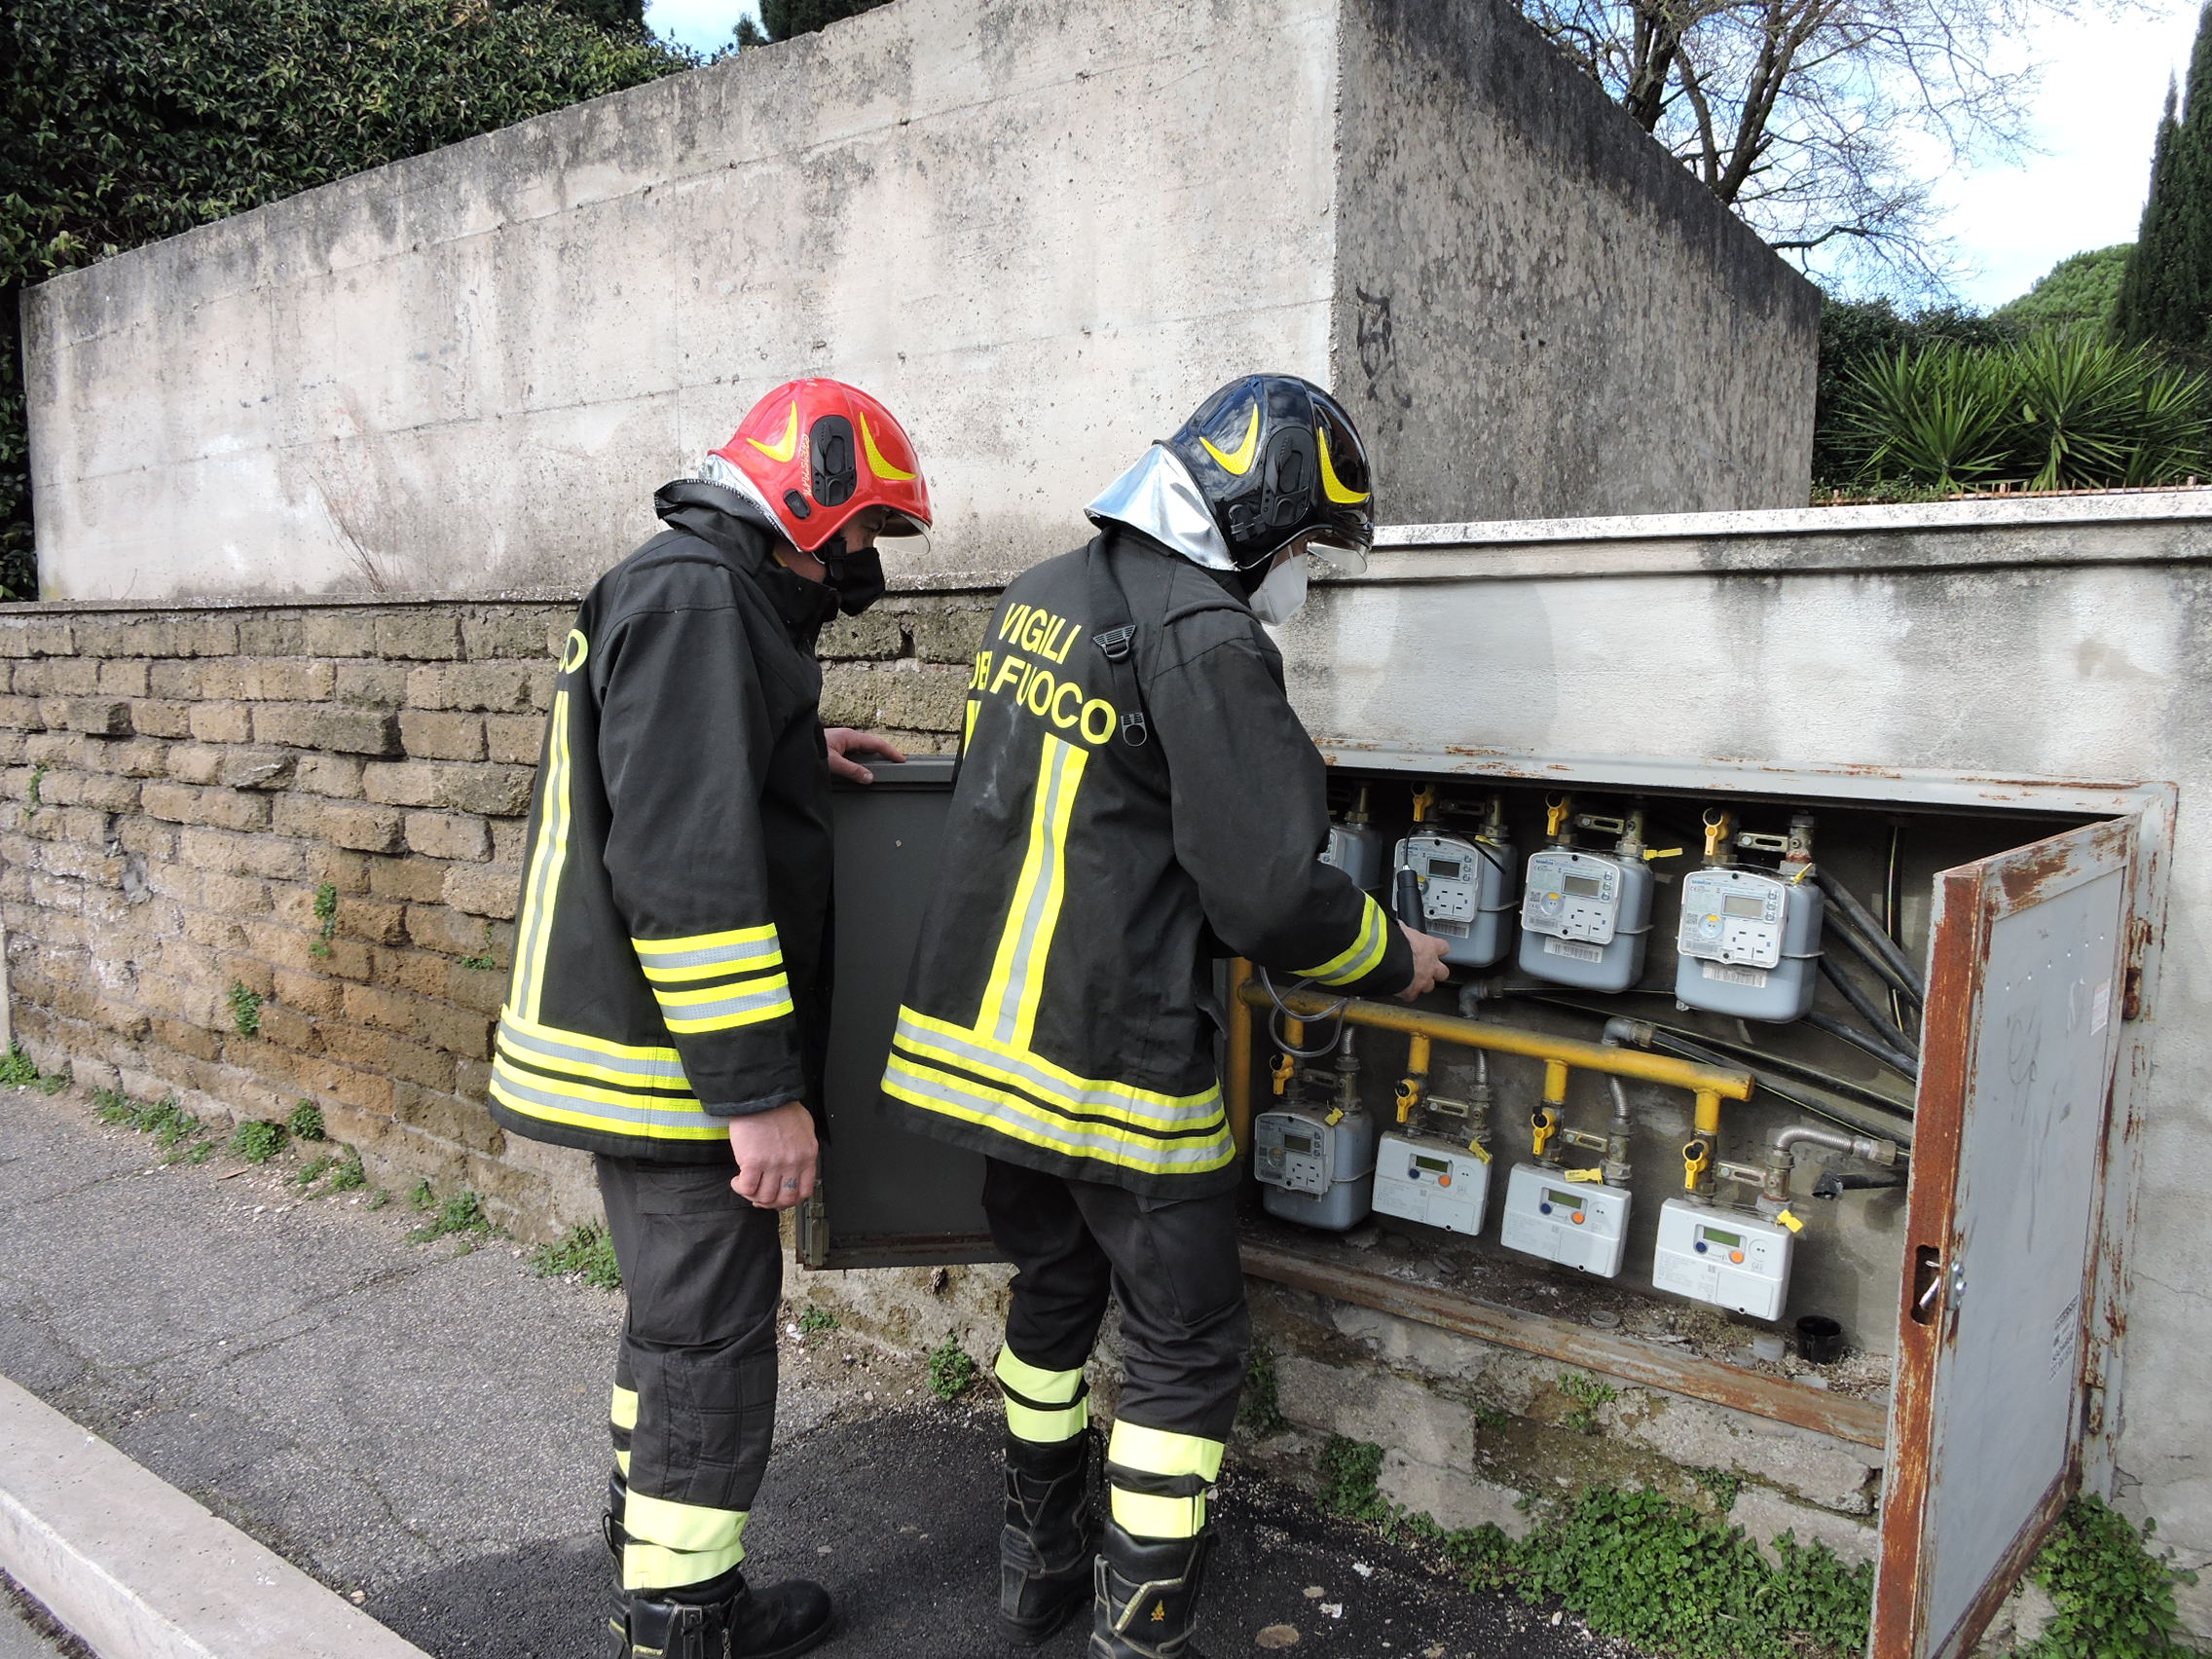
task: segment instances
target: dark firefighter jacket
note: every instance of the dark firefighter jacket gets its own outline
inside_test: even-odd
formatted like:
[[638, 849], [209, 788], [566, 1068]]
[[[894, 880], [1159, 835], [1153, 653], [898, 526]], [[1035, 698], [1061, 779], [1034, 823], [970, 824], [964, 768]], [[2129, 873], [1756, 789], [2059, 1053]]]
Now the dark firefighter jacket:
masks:
[[821, 682], [813, 645], [836, 596], [780, 567], [752, 502], [720, 486], [687, 480], [663, 487], [654, 505], [668, 528], [601, 578], [584, 600], [561, 659], [530, 819], [513, 972], [498, 1029], [490, 1106], [502, 1127], [525, 1136], [603, 1152], [672, 1161], [726, 1161], [726, 1119], [802, 1099], [815, 1108], [827, 1022], [830, 853], [830, 778], [817, 710]]
[[[1243, 601], [1196, 566], [1118, 529], [1015, 579], [1000, 601], [974, 667], [960, 774], [945, 832], [940, 881], [924, 923], [883, 1084], [921, 1130], [1012, 1161], [1161, 1197], [1194, 1197], [1234, 1186], [1236, 1176], [1212, 1052], [1208, 958], [1227, 948], [1276, 972], [1353, 991], [1393, 993], [1411, 981], [1411, 951], [1380, 906], [1318, 857], [1327, 836], [1324, 763], [1285, 699], [1280, 655]], [[1131, 676], [1120, 676], [1094, 640], [1118, 626], [1092, 562], [1109, 548], [1135, 627]], [[1137, 682], [1151, 738], [1139, 748], [1121, 735]]]

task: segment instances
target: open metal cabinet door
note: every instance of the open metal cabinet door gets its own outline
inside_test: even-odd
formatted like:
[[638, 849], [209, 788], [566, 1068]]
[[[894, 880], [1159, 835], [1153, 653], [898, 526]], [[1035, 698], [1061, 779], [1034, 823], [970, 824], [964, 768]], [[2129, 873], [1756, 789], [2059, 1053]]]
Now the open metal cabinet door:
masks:
[[1872, 1644], [1873, 1659], [1951, 1659], [1971, 1648], [2078, 1483], [2086, 1297], [2101, 1179], [2101, 1153], [2118, 1046], [2134, 821], [2113, 819], [1943, 872], [1936, 885], [1908, 1210], [1907, 1256], [1891, 1417]]
[[942, 830], [954, 779], [949, 757], [919, 757], [903, 764], [874, 763], [875, 783], [835, 788], [835, 980], [829, 1054], [824, 1082], [829, 1132], [820, 1187], [797, 1216], [797, 1258], [809, 1268], [848, 1268], [967, 1263], [997, 1259], [981, 1207], [982, 1158], [905, 1128], [903, 1108], [882, 1095], [880, 1081], [923, 916], [935, 887]]

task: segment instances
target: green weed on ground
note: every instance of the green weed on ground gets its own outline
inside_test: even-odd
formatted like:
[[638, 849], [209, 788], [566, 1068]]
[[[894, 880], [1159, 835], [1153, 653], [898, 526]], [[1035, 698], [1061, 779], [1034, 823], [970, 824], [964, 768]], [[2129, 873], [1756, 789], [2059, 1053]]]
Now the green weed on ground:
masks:
[[[406, 1235], [409, 1242], [424, 1243], [456, 1235], [488, 1235], [495, 1230], [482, 1210], [480, 1195], [466, 1189], [445, 1199], [429, 1222], [409, 1232]], [[428, 1207], [418, 1202], [417, 1209]], [[427, 1191], [426, 1181], [420, 1190]]]
[[249, 1164], [265, 1164], [275, 1158], [286, 1147], [287, 1135], [284, 1126], [273, 1122], [256, 1120], [238, 1123], [228, 1148], [231, 1155]]
[[1863, 1651], [1870, 1615], [1872, 1567], [1847, 1567], [1823, 1545], [1799, 1546], [1788, 1533], [1774, 1541], [1780, 1566], [1770, 1564], [1740, 1529], [1706, 1517], [1693, 1508], [1651, 1493], [1594, 1487], [1557, 1509], [1525, 1539], [1514, 1540], [1495, 1525], [1447, 1532], [1432, 1520], [1392, 1504], [1380, 1491], [1381, 1447], [1333, 1436], [1320, 1453], [1321, 1506], [1332, 1514], [1377, 1524], [1388, 1536], [1435, 1547], [1476, 1590], [1509, 1591], [1531, 1604], [1554, 1603], [1578, 1615], [1597, 1633], [1691, 1659], [1838, 1659]]
[[1596, 1434], [1599, 1428], [1596, 1411], [1617, 1399], [1617, 1391], [1607, 1384], [1578, 1373], [1565, 1373], [1559, 1380], [1558, 1388], [1570, 1403], [1570, 1408], [1562, 1419], [1563, 1425], [1571, 1431], [1583, 1434]]
[[331, 1192], [357, 1191], [366, 1187], [366, 1175], [358, 1150], [348, 1147], [329, 1172], [329, 1183], [326, 1190]]
[[285, 1121], [285, 1126], [292, 1139], [308, 1142], [323, 1142], [326, 1138], [326, 1126], [322, 1112], [313, 1101], [303, 1098], [296, 1105]]
[[138, 1132], [153, 1134], [161, 1148], [171, 1149], [201, 1136], [205, 1128], [199, 1118], [183, 1110], [173, 1095], [155, 1102], [137, 1102], [115, 1090], [102, 1088], [93, 1090], [92, 1097], [95, 1118], [105, 1124], [129, 1127]]
[[949, 1404], [957, 1400], [971, 1388], [978, 1377], [978, 1367], [960, 1346], [956, 1334], [949, 1331], [941, 1344], [930, 1350], [927, 1357], [927, 1386], [941, 1402]]
[[810, 1304], [800, 1310], [796, 1323], [802, 1336], [811, 1336], [837, 1329], [839, 1323], [835, 1314], [828, 1309]]
[[1255, 1341], [1248, 1357], [1243, 1389], [1238, 1405], [1237, 1423], [1259, 1438], [1266, 1438], [1280, 1432], [1288, 1426], [1288, 1420], [1281, 1412], [1273, 1350], [1265, 1342]]
[[2093, 1495], [2071, 1503], [2031, 1568], [2030, 1577], [2049, 1593], [2056, 1610], [2040, 1638], [2024, 1651], [2032, 1659], [2145, 1659], [2193, 1651], [2182, 1636], [2174, 1593], [2176, 1584], [2194, 1585], [2196, 1573], [2177, 1568], [2149, 1553], [2155, 1524], [2147, 1521], [2140, 1534], [2127, 1521]]
[[604, 1223], [593, 1222], [574, 1225], [559, 1241], [538, 1247], [531, 1259], [532, 1270], [541, 1276], [578, 1276], [586, 1283], [602, 1289], [618, 1289], [622, 1281], [610, 1235]]
[[12, 1043], [4, 1056], [0, 1056], [0, 1086], [19, 1088], [39, 1082], [40, 1073], [36, 1064], [18, 1044]]

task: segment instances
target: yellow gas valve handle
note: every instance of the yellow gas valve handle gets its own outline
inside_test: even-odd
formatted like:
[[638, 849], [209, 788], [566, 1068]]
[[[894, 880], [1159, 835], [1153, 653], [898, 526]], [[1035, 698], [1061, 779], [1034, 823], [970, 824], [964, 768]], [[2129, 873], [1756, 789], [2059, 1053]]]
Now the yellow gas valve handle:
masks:
[[1685, 1168], [1684, 1189], [1693, 1192], [1697, 1189], [1700, 1176], [1711, 1166], [1711, 1144], [1705, 1141], [1694, 1139], [1684, 1144], [1682, 1153]]
[[1397, 1121], [1401, 1125], [1407, 1123], [1412, 1112], [1421, 1101], [1423, 1092], [1420, 1081], [1410, 1076], [1400, 1080], [1396, 1089]]
[[1295, 1063], [1291, 1056], [1284, 1054], [1277, 1054], [1271, 1064], [1272, 1092], [1278, 1097], [1284, 1095], [1288, 1085], [1295, 1073]]
[[1802, 1232], [1805, 1224], [1787, 1208], [1777, 1213], [1775, 1220], [1789, 1229], [1793, 1235]]
[[1571, 812], [1571, 797], [1566, 794], [1548, 795], [1545, 802], [1547, 814], [1547, 835], [1555, 839], [1559, 836]]
[[1558, 1124], [1557, 1116], [1547, 1106], [1531, 1113], [1530, 1123], [1533, 1133], [1533, 1156], [1539, 1159], [1544, 1158], [1549, 1141], [1557, 1131]]
[[1568, 1183], [1579, 1183], [1598, 1184], [1604, 1181], [1604, 1170], [1598, 1166], [1597, 1167], [1571, 1168], [1564, 1171], [1564, 1179]]

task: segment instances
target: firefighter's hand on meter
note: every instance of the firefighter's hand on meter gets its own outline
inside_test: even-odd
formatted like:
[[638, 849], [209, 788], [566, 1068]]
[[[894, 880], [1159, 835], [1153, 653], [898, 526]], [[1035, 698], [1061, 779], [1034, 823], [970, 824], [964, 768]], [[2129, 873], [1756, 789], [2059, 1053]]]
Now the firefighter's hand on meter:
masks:
[[1400, 922], [1399, 926], [1412, 951], [1414, 960], [1414, 977], [1410, 984], [1397, 994], [1398, 1000], [1410, 1002], [1443, 982], [1449, 974], [1444, 958], [1450, 941], [1413, 929]]
[[730, 1184], [739, 1196], [760, 1208], [785, 1209], [802, 1202], [814, 1191], [818, 1162], [818, 1148], [812, 1115], [803, 1104], [793, 1102], [771, 1110], [730, 1120], [728, 1133], [737, 1171]]
[[906, 758], [903, 753], [883, 738], [852, 728], [826, 728], [824, 735], [830, 768], [834, 774], [862, 784], [873, 782], [873, 772], [848, 756], [855, 753], [879, 755], [894, 762], [903, 762]]

